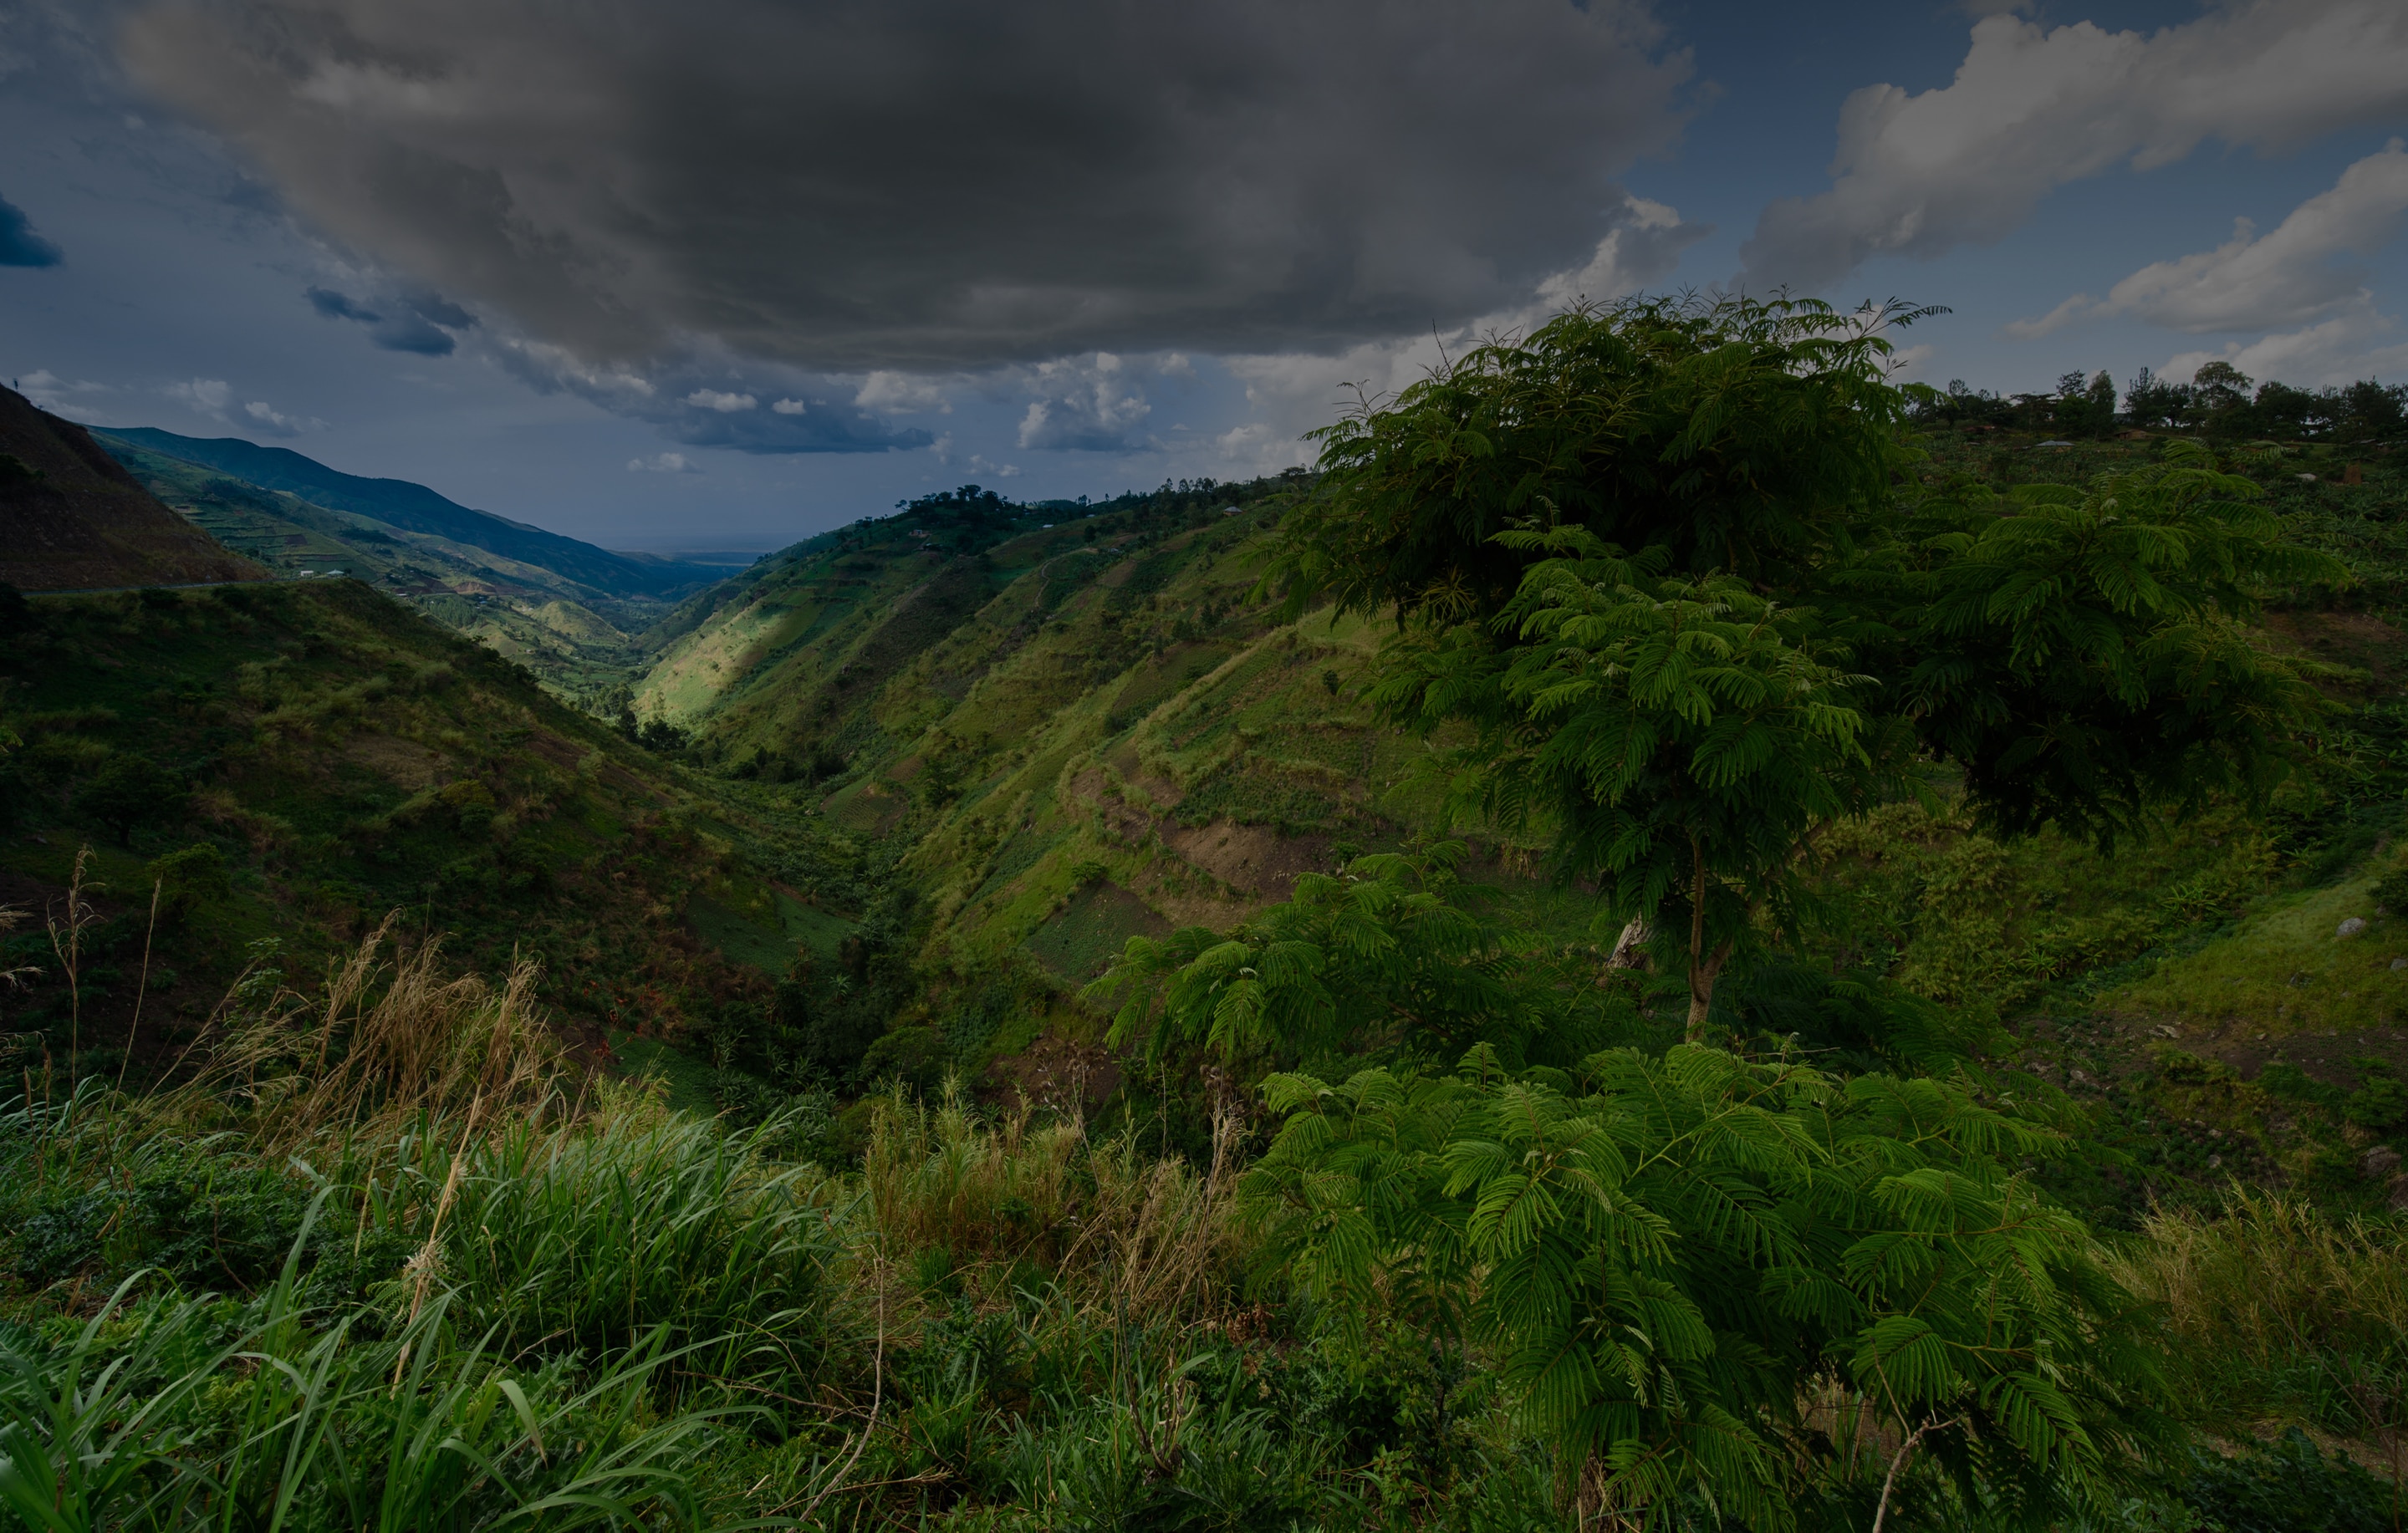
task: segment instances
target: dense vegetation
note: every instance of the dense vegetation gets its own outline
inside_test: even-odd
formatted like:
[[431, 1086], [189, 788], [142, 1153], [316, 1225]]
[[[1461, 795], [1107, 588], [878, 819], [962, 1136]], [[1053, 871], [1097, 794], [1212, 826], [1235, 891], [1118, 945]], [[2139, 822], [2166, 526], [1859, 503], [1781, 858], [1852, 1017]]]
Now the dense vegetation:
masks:
[[2399, 398], [2372, 385], [2289, 405], [2207, 373], [2173, 403], [2076, 379], [2047, 401], [1891, 388], [1883, 336], [1809, 306], [1638, 304], [1570, 313], [1333, 427], [1314, 473], [1032, 507], [967, 485], [792, 548], [688, 600], [640, 639], [641, 672], [559, 688], [351, 583], [40, 599], [16, 613], [1, 718], [16, 1102], [7, 1110], [0, 1504], [27, 1527], [781, 1526], [2379, 1529], [2396, 1520], [2408, 1402], [2408, 940], [2401, 715]]

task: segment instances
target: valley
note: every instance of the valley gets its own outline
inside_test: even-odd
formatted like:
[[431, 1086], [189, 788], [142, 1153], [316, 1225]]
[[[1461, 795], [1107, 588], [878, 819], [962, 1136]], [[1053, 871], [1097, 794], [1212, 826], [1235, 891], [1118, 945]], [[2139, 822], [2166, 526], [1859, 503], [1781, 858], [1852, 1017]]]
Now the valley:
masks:
[[[1890, 1217], [1849, 1144], [1966, 1179], [1960, 1238], [2011, 1208], [2034, 1271], [2016, 1322], [2105, 1339], [2057, 1417], [2133, 1448], [2100, 1506], [2167, 1519], [2298, 1499], [2374, 1509], [2395, 1490], [2397, 1328], [2408, 1095], [2408, 469], [2392, 442], [2287, 441], [2226, 454], [2305, 578], [2267, 588], [2254, 639], [2322, 699], [2275, 781], [2151, 804], [2116, 842], [1998, 824], [1960, 766], [1814, 833], [1792, 904], [1750, 909], [1759, 938], [1699, 1007], [1661, 932], [1632, 964], [1605, 877], [1559, 875], [1559, 837], [1466, 796], [1463, 718], [1399, 728], [1394, 677], [1418, 639], [1396, 609], [1289, 600], [1298, 530], [1328, 505], [1316, 473], [1027, 505], [971, 484], [808, 537], [736, 570], [636, 560], [252, 447], [129, 431], [93, 437], [157, 503], [257, 572], [211, 589], [29, 593], [0, 611], [0, 899], [5, 1045], [23, 1098], [1, 1140], [29, 1167], [8, 1299], [31, 1315], [73, 1283], [54, 1331], [151, 1263], [177, 1295], [232, 1280], [275, 1325], [317, 1304], [381, 1317], [361, 1401], [418, 1346], [470, 1368], [532, 1357], [552, 1382], [523, 1411], [674, 1469], [722, 1519], [842, 1505], [855, 1521], [1054, 1527], [1103, 1504], [1161, 1510], [1219, 1484], [1211, 1526], [1557, 1526], [1569, 1427], [1526, 1402], [1501, 1316], [1437, 1322], [1412, 1272], [1488, 1306], [1508, 1262], [1464, 1203], [1411, 1259], [1369, 1274], [1331, 1238], [1357, 1178], [1425, 1178], [1388, 1209], [1453, 1207], [1470, 1170], [1408, 1172], [1397, 1143], [1468, 1125], [1576, 1159], [1595, 1103], [1647, 1099], [1616, 1141], [1701, 1181], [1643, 1194], [1714, 1271], [1747, 1261], [1690, 1199], [1711, 1182], [1770, 1222]], [[2053, 434], [1928, 410], [1903, 435], [1902, 503], [2163, 471], [2179, 433]], [[1890, 1499], [1911, 1417], [1826, 1371], [1781, 1428], [1819, 1469], [1784, 1482], [1799, 1523], [1848, 1527]], [[1927, 1464], [1895, 1506], [1913, 1526], [2014, 1526], [2009, 1448], [1987, 1445], [1978, 1489]], [[649, 1428], [730, 1382], [850, 1421]], [[455, 1196], [487, 1244], [444, 1244], [446, 1293], [488, 1340], [423, 1328], [427, 1265]], [[527, 1472], [567, 1496], [616, 1482], [592, 1454]], [[553, 1249], [607, 1254], [608, 1295], [545, 1267]], [[1716, 1318], [1750, 1347], [1837, 1320]], [[1725, 1526], [1697, 1481], [1663, 1495], [1684, 1526]], [[2172, 1385], [2112, 1372], [2125, 1345], [2160, 1349]], [[322, 1194], [355, 1226], [348, 1256], [310, 1224]], [[1840, 1144], [1793, 1178], [1767, 1145]], [[2166, 1388], [2221, 1395], [2217, 1411], [2140, 1406]], [[2145, 1323], [2095, 1297], [2112, 1282], [2154, 1305]], [[1866, 1126], [1893, 1089], [1920, 1130]], [[357, 1119], [308, 1104], [358, 1077]], [[1856, 1304], [1913, 1309], [1853, 1268]]]

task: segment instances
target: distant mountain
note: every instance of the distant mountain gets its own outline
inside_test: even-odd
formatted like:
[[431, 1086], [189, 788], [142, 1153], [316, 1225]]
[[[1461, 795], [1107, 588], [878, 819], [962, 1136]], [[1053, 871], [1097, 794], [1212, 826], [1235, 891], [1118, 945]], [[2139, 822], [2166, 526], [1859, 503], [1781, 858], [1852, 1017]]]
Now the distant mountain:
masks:
[[460, 505], [417, 482], [347, 475], [287, 449], [264, 447], [239, 438], [192, 438], [154, 428], [131, 428], [104, 433], [104, 446], [110, 438], [222, 472], [257, 486], [295, 494], [315, 505], [361, 515], [399, 529], [437, 536], [540, 567], [614, 595], [668, 596], [706, 584], [715, 572], [660, 560], [624, 555], [546, 530]]
[[110, 437], [108, 454], [169, 509], [228, 547], [285, 579], [341, 574], [382, 591], [445, 626], [472, 637], [527, 666], [558, 695], [592, 708], [625, 682], [625, 669], [639, 654], [629, 636], [659, 623], [671, 604], [649, 594], [619, 595], [540, 566], [432, 533], [413, 531], [362, 513], [318, 505], [288, 491], [261, 487], [216, 468]]
[[224, 547], [162, 503], [95, 443], [84, 427], [42, 411], [16, 392], [0, 388], [0, 580], [30, 590], [190, 583], [264, 579], [267, 572]]

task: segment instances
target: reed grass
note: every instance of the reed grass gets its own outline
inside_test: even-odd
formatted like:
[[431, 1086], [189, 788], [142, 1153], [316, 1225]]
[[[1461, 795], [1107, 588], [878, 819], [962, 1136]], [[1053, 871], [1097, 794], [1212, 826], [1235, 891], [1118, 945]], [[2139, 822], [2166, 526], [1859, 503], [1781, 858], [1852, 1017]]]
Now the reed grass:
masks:
[[520, 958], [498, 987], [475, 975], [446, 976], [439, 941], [426, 941], [384, 964], [380, 955], [393, 941], [390, 919], [340, 963], [314, 996], [280, 985], [256, 1003], [222, 1007], [200, 1066], [164, 1105], [170, 1110], [206, 1111], [222, 1101], [240, 1104], [244, 1137], [262, 1149], [289, 1151], [324, 1136], [388, 1132], [413, 1119], [481, 1116], [489, 1123], [540, 1119], [559, 1104], [570, 1070], [566, 1052], [533, 1003], [540, 968]]
[[2176, 1399], [2188, 1404], [2202, 1429], [2223, 1436], [2270, 1438], [2285, 1428], [2302, 1427], [2386, 1474], [2397, 1503], [2408, 1466], [2408, 1221], [2328, 1214], [2302, 1199], [2235, 1187], [2216, 1214], [2160, 1212], [2119, 1253], [2120, 1278], [2134, 1292], [2163, 1307]]

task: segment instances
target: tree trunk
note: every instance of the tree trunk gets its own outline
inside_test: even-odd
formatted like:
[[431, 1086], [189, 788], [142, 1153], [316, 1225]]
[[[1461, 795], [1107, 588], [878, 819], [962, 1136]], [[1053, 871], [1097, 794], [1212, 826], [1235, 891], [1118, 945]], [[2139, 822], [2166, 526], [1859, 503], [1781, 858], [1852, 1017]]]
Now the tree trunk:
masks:
[[1704, 947], [1705, 899], [1707, 880], [1701, 852], [1694, 837], [1692, 840], [1693, 861], [1692, 913], [1688, 975], [1690, 1002], [1685, 1032], [1686, 1041], [1696, 1045], [1705, 1042], [1713, 989], [1717, 977], [1732, 953], [1732, 942], [1727, 939], [1709, 955]]
[[1732, 944], [1727, 940], [1709, 954], [1699, 954], [1694, 949], [1689, 972], [1690, 1007], [1686, 1025], [1686, 1040], [1694, 1044], [1705, 1042], [1713, 990], [1719, 974], [1731, 953]]

